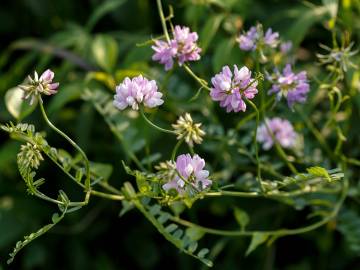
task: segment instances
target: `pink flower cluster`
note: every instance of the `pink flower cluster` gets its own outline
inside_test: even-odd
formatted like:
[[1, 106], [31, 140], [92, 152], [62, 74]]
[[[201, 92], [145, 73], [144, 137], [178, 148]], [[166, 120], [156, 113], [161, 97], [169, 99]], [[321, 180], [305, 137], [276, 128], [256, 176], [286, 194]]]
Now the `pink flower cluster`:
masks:
[[174, 188], [180, 194], [184, 194], [186, 187], [186, 183], [184, 179], [192, 185], [196, 190], [201, 191], [211, 186], [212, 182], [208, 177], [210, 172], [204, 169], [205, 165], [205, 161], [197, 155], [192, 156], [189, 154], [184, 154], [177, 157], [176, 164], [176, 169], [178, 173], [174, 178], [174, 179], [167, 183], [163, 185], [163, 190], [168, 191]]
[[138, 110], [141, 103], [145, 106], [151, 108], [161, 105], [164, 101], [162, 99], [162, 93], [158, 91], [157, 83], [153, 80], [150, 81], [141, 75], [137, 76], [132, 79], [126, 77], [123, 82], [116, 86], [116, 95], [114, 95], [114, 106], [121, 110], [123, 110], [128, 107], [130, 107], [134, 110]]
[[257, 81], [251, 78], [251, 71], [245, 66], [240, 69], [234, 64], [234, 75], [228, 66], [224, 66], [221, 72], [215, 75], [211, 80], [213, 86], [212, 86], [210, 94], [211, 98], [216, 101], [220, 101], [220, 106], [225, 107], [227, 112], [231, 112], [232, 111], [237, 112], [242, 111], [246, 111], [246, 104], [243, 98], [249, 99], [253, 99], [258, 92], [257, 88]]
[[25, 83], [21, 85], [19, 85], [19, 88], [23, 90], [23, 99], [27, 99], [30, 98], [30, 104], [34, 104], [33, 103], [41, 94], [50, 95], [56, 94], [59, 86], [59, 82], [53, 82], [54, 76], [55, 76], [54, 72], [49, 69], [46, 70], [46, 71], [42, 73], [40, 77], [39, 77], [37, 72], [35, 70], [34, 74], [34, 78], [33, 78], [29, 75]]
[[310, 91], [310, 86], [307, 77], [306, 70], [298, 73], [293, 72], [290, 64], [287, 64], [281, 74], [277, 69], [273, 75], [268, 76], [268, 80], [273, 83], [272, 87], [269, 91], [269, 94], [275, 94], [278, 100], [279, 100], [284, 96], [287, 100], [288, 105], [291, 109], [295, 103], [302, 103], [306, 102], [308, 92]]
[[288, 120], [276, 117], [274, 118], [264, 120], [267, 121], [260, 126], [257, 132], [257, 141], [263, 144], [263, 150], [269, 150], [274, 144], [274, 138], [283, 148], [292, 148], [295, 144], [298, 136], [294, 129], [292, 125]]
[[269, 47], [274, 48], [278, 45], [279, 41], [279, 33], [277, 32], [273, 32], [271, 28], [267, 29], [267, 30], [264, 36], [261, 24], [256, 26], [253, 26], [246, 32], [240, 35], [237, 39], [240, 49], [246, 51], [253, 51], [259, 47], [261, 47], [265, 45]]
[[151, 47], [155, 52], [152, 58], [153, 60], [165, 65], [165, 70], [169, 70], [173, 67], [174, 63], [174, 59], [176, 59], [179, 65], [183, 65], [186, 61], [196, 61], [200, 59], [201, 48], [199, 48], [196, 42], [198, 39], [198, 34], [195, 32], [190, 32], [190, 29], [187, 27], [182, 27], [177, 25], [174, 29], [173, 34], [173, 38], [168, 42], [161, 40], [156, 40], [155, 45]]

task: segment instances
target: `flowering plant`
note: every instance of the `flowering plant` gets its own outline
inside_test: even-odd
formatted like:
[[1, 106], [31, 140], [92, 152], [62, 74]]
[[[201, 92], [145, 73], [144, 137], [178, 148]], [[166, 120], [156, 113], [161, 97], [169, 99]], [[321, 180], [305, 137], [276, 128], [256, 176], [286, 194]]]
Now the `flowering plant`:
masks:
[[[322, 45], [329, 55], [318, 54], [319, 68], [331, 69], [331, 75], [319, 79], [306, 67], [299, 63], [296, 53], [299, 44], [282, 38], [281, 33], [258, 23], [247, 30], [237, 31], [225, 41], [234, 44], [244, 58], [215, 66], [213, 73], [200, 67], [208, 61], [204, 39], [191, 27], [173, 24], [173, 10], [165, 17], [161, 0], [156, 2], [163, 33], [160, 37], [151, 39], [138, 45], [152, 55], [147, 69], [143, 70], [134, 68], [114, 71], [115, 64], [104, 63], [101, 57], [94, 56], [101, 70], [89, 71], [86, 78], [82, 78], [78, 95], [89, 108], [105, 120], [100, 133], [112, 133], [117, 141], [116, 147], [110, 140], [104, 143], [114, 149], [105, 154], [107, 160], [121, 160], [114, 169], [126, 171], [126, 180], [110, 181], [113, 166], [101, 163], [94, 154], [88, 153], [82, 145], [53, 123], [51, 109], [63, 101], [52, 102], [66, 91], [61, 87], [66, 78], [47, 68], [40, 77], [36, 71], [16, 88], [24, 99], [30, 99], [30, 105], [22, 101], [27, 106], [38, 107], [47, 128], [67, 142], [67, 146], [51, 146], [43, 132], [36, 131], [34, 125], [21, 122], [15, 123], [10, 121], [1, 125], [1, 129], [23, 143], [17, 155], [18, 170], [30, 194], [57, 206], [59, 211], [53, 215], [50, 223], [17, 243], [7, 263], [12, 262], [16, 254], [32, 241], [50, 230], [69, 214], [85, 208], [94, 197], [111, 200], [122, 205], [120, 216], [136, 208], [157, 230], [168, 241], [182, 252], [210, 267], [216, 258], [216, 245], [212, 248], [200, 248], [208, 235], [251, 238], [245, 254], [249, 254], [262, 244], [270, 245], [282, 237], [307, 233], [328, 224], [337, 218], [349, 195], [352, 167], [360, 166], [360, 161], [348, 150], [347, 141], [351, 136], [350, 125], [341, 122], [350, 118], [353, 104], [348, 101], [359, 97], [354, 81], [348, 81], [357, 65], [350, 60], [356, 53], [349, 42], [339, 47], [336, 40], [343, 37], [332, 28], [333, 48]], [[245, 202], [260, 198], [287, 207], [290, 214], [298, 211], [303, 223], [290, 226], [282, 218], [265, 226], [261, 221], [256, 224], [256, 208], [246, 207]], [[53, 163], [83, 192], [74, 194], [61, 187], [56, 196], [42, 188], [51, 181], [36, 176], [47, 159]], [[203, 211], [210, 215], [228, 216], [230, 208], [232, 217], [229, 223], [214, 222], [214, 227], [195, 217]], [[221, 199], [218, 210], [203, 208], [202, 203]], [[325, 115], [312, 114], [315, 100], [317, 106], [324, 106], [329, 109]], [[185, 76], [187, 84], [196, 83], [197, 87], [180, 88], [179, 76]], [[113, 40], [106, 38], [99, 43], [112, 44]], [[97, 137], [95, 144], [102, 142]], [[78, 154], [70, 154], [71, 149]]]

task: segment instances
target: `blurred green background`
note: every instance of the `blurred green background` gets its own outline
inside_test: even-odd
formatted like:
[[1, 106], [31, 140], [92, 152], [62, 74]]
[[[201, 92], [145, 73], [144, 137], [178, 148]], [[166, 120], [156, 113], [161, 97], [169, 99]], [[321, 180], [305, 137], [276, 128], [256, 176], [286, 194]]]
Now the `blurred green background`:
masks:
[[[120, 82], [124, 77], [144, 72], [162, 80], [172, 100], [163, 108], [164, 112], [157, 120], [165, 124], [176, 119], [175, 115], [187, 110], [194, 110], [209, 103], [202, 97], [197, 103], [188, 105], [187, 101], [199, 87], [179, 68], [169, 79], [159, 65], [151, 61], [152, 51], [149, 46], [135, 46], [162, 34], [155, 1], [138, 0], [82, 1], [13, 0], [2, 1], [0, 12], [0, 95], [0, 123], [14, 120], [7, 110], [3, 98], [6, 91], [22, 82], [25, 77], [36, 69], [40, 72], [47, 68], [53, 69], [60, 84], [58, 95], [46, 99], [46, 105], [51, 119], [63, 130], [70, 134], [88, 154], [91, 160], [113, 166], [113, 173], [110, 180], [116, 186], [131, 178], [124, 174], [120, 161], [126, 159], [123, 148], [111, 133], [103, 120], [90, 103], [81, 100], [81, 96], [87, 86], [100, 88], [112, 93], [114, 84]], [[169, 267], [173, 269], [205, 269], [200, 263], [181, 253], [170, 244], [137, 212], [133, 211], [120, 218], [121, 204], [92, 198], [89, 206], [67, 216], [63, 222], [49, 233], [35, 241], [21, 252], [10, 267], [5, 263], [15, 243], [25, 235], [48, 223], [55, 208], [28, 195], [16, 167], [16, 155], [20, 144], [9, 139], [7, 134], [0, 132], [0, 269], [161, 269]], [[281, 36], [294, 42], [300, 66], [316, 73], [314, 62], [319, 43], [327, 44], [331, 43], [331, 36], [326, 28], [329, 19], [327, 6], [321, 1], [306, 2], [291, 0], [176, 0], [163, 2], [166, 12], [168, 3], [174, 7], [175, 23], [189, 26], [200, 34], [200, 45], [204, 51], [202, 61], [193, 65], [195, 71], [207, 79], [225, 64], [242, 63], [249, 61], [234, 42], [234, 35], [254, 24], [258, 21], [279, 32]], [[357, 249], [351, 249], [348, 241], [360, 236], [359, 204], [350, 202], [346, 213], [350, 225], [344, 230], [346, 238], [335, 229], [336, 221], [305, 235], [281, 238], [271, 247], [262, 246], [246, 258], [244, 254], [249, 242], [249, 238], [225, 238], [209, 236], [205, 241], [216, 247], [215, 269], [282, 269], [295, 270], [318, 269], [360, 269], [360, 242], [355, 242]], [[302, 213], [295, 213], [284, 206], [263, 200], [223, 199], [223, 201], [199, 202], [189, 213], [190, 217], [216, 225], [222, 225], [232, 218], [227, 211], [232, 203], [254, 212], [253, 220], [261, 220], [261, 227], [278, 222], [290, 226], [302, 221]], [[136, 153], [143, 157], [149, 151], [148, 144], [165, 158], [171, 147], [162, 143], [164, 135], [151, 132], [139, 118], [131, 120], [131, 127], [124, 132], [124, 141]], [[352, 35], [352, 39], [358, 44], [360, 23], [360, 1], [343, 0], [339, 2], [339, 16], [338, 23]], [[55, 166], [45, 161], [38, 172], [48, 179], [47, 192], [55, 194], [60, 187], [76, 198], [82, 194]], [[46, 128], [38, 110], [22, 121], [36, 124], [37, 130], [45, 130], [52, 145], [72, 151], [68, 144]], [[357, 125], [351, 137], [353, 156], [358, 156], [360, 139]], [[234, 119], [230, 118], [223, 122], [224, 127], [233, 125]], [[355, 171], [353, 177], [356, 185], [359, 173]], [[354, 108], [355, 117], [359, 117], [359, 108]], [[213, 151], [210, 143], [204, 151]], [[219, 117], [226, 118], [225, 114], [219, 110]]]

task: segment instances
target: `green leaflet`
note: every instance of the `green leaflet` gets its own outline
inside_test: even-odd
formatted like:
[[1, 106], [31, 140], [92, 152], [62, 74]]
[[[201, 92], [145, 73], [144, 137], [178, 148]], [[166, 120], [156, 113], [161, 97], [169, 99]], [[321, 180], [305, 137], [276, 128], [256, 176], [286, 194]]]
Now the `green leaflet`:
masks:
[[12, 116], [18, 121], [20, 121], [30, 114], [34, 111], [37, 105], [37, 101], [36, 101], [31, 105], [27, 102], [22, 99], [23, 93], [23, 92], [19, 87], [15, 87], [8, 90], [5, 95], [5, 104], [7, 109]]
[[179, 249], [186, 254], [191, 256], [199, 260], [203, 263], [209, 267], [213, 267], [213, 263], [208, 259], [204, 258], [208, 251], [207, 249], [202, 249], [197, 253], [195, 253], [198, 246], [197, 242], [192, 240], [188, 237], [186, 233], [184, 234], [182, 229], [178, 225], [174, 223], [170, 223], [166, 225], [168, 219], [164, 219], [164, 215], [169, 215], [168, 213], [162, 211], [160, 205], [155, 205], [157, 204], [151, 206], [147, 203], [136, 198], [136, 193], [132, 185], [128, 182], [126, 182], [123, 189], [124, 195], [132, 201], [137, 209], [150, 221], [165, 238]]
[[264, 233], [254, 233], [251, 240], [250, 244], [246, 252], [246, 256], [247, 256], [253, 251], [260, 245], [266, 241], [268, 239], [269, 235]]
[[12, 253], [9, 254], [10, 258], [8, 259], [7, 264], [11, 264], [13, 261], [18, 252], [20, 251], [34, 240], [43, 235], [51, 229], [62, 220], [67, 212], [67, 206], [68, 208], [67, 204], [60, 215], [58, 213], [54, 213], [52, 217], [52, 223], [48, 224], [41, 228], [37, 231], [29, 235], [25, 236], [23, 241], [18, 241]]
[[108, 72], [114, 71], [113, 70], [117, 61], [118, 53], [119, 49], [116, 40], [109, 35], [107, 35], [101, 34], [96, 36], [92, 44], [92, 50], [93, 56], [97, 64], [102, 68]]
[[317, 167], [311, 167], [307, 169], [307, 171], [308, 173], [313, 175], [316, 176], [322, 177], [329, 181], [330, 183], [332, 180], [327, 170], [321, 167], [315, 166]]
[[242, 231], [243, 230], [244, 230], [248, 223], [249, 223], [250, 219], [248, 215], [245, 211], [241, 209], [236, 207], [235, 209], [234, 207], [234, 215], [236, 220], [240, 226]]
[[360, 215], [354, 211], [350, 209], [346, 208], [343, 208], [339, 215], [337, 228], [345, 237], [345, 239], [351, 251], [352, 251], [356, 254], [360, 254]]

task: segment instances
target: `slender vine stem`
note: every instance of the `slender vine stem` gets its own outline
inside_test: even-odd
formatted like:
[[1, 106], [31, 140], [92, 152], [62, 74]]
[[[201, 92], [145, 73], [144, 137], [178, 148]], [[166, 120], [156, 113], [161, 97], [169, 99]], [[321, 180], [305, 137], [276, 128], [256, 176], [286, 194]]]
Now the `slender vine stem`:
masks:
[[158, 130], [165, 133], [173, 134], [177, 135], [177, 134], [174, 130], [170, 130], [162, 128], [153, 123], [150, 119], [147, 118], [144, 112], [142, 107], [140, 107], [140, 113], [143, 118], [149, 125]]
[[168, 43], [170, 43], [170, 39], [166, 24], [166, 21], [163, 10], [161, 0], [157, 0], [157, 5], [160, 18], [164, 34], [166, 39]]
[[324, 225], [337, 216], [338, 213], [346, 197], [348, 188], [348, 180], [344, 179], [342, 191], [341, 195], [332, 212], [328, 216], [324, 218], [319, 221], [304, 227], [293, 229], [284, 229], [264, 231], [255, 231], [233, 230], [224, 230], [211, 228], [199, 225], [196, 224], [178, 217], [171, 216], [170, 219], [175, 222], [184, 226], [191, 228], [196, 228], [206, 233], [217, 235], [228, 236], [251, 236], [255, 234], [266, 234], [270, 236], [280, 236], [300, 234], [305, 233], [318, 228]]
[[[256, 111], [249, 114], [239, 121], [237, 125], [236, 126], [236, 130], [239, 130], [245, 123], [249, 121], [253, 118], [255, 118], [257, 114]], [[275, 99], [275, 96], [270, 97], [268, 100], [265, 104], [264, 108], [260, 108], [259, 112], [262, 112], [272, 105]]]
[[253, 141], [255, 149], [255, 157], [257, 164], [257, 180], [261, 191], [264, 192], [264, 188], [262, 184], [261, 171], [261, 165], [259, 157], [259, 152], [257, 138], [257, 130], [259, 126], [260, 116], [259, 111], [257, 108], [257, 107], [251, 100], [247, 99], [246, 100], [248, 104], [250, 104], [255, 111], [256, 113], [256, 127], [254, 132]]
[[45, 121], [49, 126], [51, 128], [56, 132], [70, 143], [81, 155], [84, 161], [86, 173], [84, 174], [86, 175], [85, 184], [86, 190], [90, 190], [90, 168], [89, 161], [86, 155], [82, 149], [68, 136], [63, 132], [56, 127], [48, 118], [43, 105], [43, 102], [40, 95], [39, 97], [39, 104], [43, 117]]
[[298, 172], [297, 170], [291, 162], [289, 161], [287, 156], [282, 147], [278, 141], [274, 134], [270, 128], [266, 120], [265, 119], [264, 123], [268, 133], [269, 133], [272, 138], [276, 150], [280, 157], [281, 157], [288, 167], [293, 174], [297, 174]]
[[187, 64], [184, 64], [183, 66], [186, 72], [192, 77], [204, 88], [209, 91], [211, 91], [211, 89], [208, 85], [207, 81], [197, 76], [191, 69]]
[[336, 156], [332, 153], [331, 149], [324, 138], [323, 137], [321, 133], [314, 125], [311, 121], [301, 109], [300, 110], [296, 110], [299, 114], [305, 123], [307, 127], [308, 127], [322, 147], [333, 161], [336, 162], [337, 160]]
[[[263, 91], [263, 87], [262, 82], [260, 79], [258, 82], [259, 93], [260, 95], [260, 110], [262, 117], [261, 116], [262, 120], [264, 118], [265, 108], [265, 92]], [[257, 74], [260, 74], [260, 63], [259, 61], [260, 57], [259, 52], [257, 52], [256, 63], [256, 70]]]
[[173, 161], [175, 161], [175, 157], [177, 153], [179, 148], [183, 142], [185, 140], [183, 139], [182, 139], [178, 141], [175, 146], [172, 152], [171, 159]]

